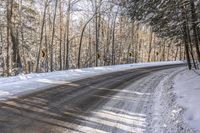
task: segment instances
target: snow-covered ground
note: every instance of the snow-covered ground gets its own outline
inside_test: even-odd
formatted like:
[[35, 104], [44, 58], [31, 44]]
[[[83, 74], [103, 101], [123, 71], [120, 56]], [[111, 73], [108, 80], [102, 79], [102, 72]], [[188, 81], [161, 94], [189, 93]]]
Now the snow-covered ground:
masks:
[[[151, 118], [148, 127], [148, 131], [151, 133], [192, 133], [196, 132], [183, 120], [183, 114], [184, 110], [183, 109], [176, 101], [176, 95], [175, 95], [173, 86], [174, 82], [174, 78], [181, 72], [186, 69], [185, 67], [178, 69], [177, 69], [171, 72], [171, 74], [166, 74], [166, 75], [160, 82], [157, 86], [155, 90], [152, 100], [154, 100], [149, 102], [153, 104], [149, 108], [150, 112], [151, 113], [147, 116]], [[162, 71], [165, 72], [161, 74], [163, 74], [166, 72]]]
[[178, 61], [175, 62], [164, 62], [144, 63], [131, 64], [121, 65], [111, 66], [91, 68], [76, 69], [72, 70], [62, 71], [47, 73], [35, 73], [24, 75], [20, 75], [12, 77], [6, 78], [0, 78], [0, 100], [4, 100], [10, 98], [11, 98], [29, 93], [50, 87], [52, 87], [61, 84], [69, 83], [73, 81], [98, 75], [114, 72], [126, 70], [153, 66], [167, 65], [174, 64], [180, 64], [184, 62]]
[[198, 131], [196, 132], [200, 132], [200, 71], [190, 71], [186, 69], [177, 75], [174, 81], [175, 84], [174, 85], [176, 95], [178, 104], [184, 109], [184, 120], [192, 127]]

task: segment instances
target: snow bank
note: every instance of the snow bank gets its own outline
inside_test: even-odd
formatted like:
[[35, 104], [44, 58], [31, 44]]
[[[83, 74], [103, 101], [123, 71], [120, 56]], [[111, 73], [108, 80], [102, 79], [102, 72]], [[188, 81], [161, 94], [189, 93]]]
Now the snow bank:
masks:
[[175, 88], [175, 92], [177, 96], [177, 102], [185, 109], [184, 118], [187, 123], [191, 125], [190, 126], [198, 130], [197, 132], [200, 132], [200, 71], [190, 71], [186, 70], [182, 72], [176, 77], [174, 82], [175, 82], [174, 86]]
[[61, 84], [65, 84], [74, 81], [94, 76], [108, 73], [126, 70], [153, 66], [167, 65], [174, 64], [181, 64], [184, 62], [178, 61], [175, 62], [164, 62], [144, 63], [130, 64], [100, 67], [78, 69], [76, 69], [64, 71], [60, 71], [47, 73], [35, 73], [24, 75], [20, 75], [12, 77], [6, 78], [0, 78], [0, 100], [4, 100], [10, 98], [23, 95], [29, 93], [43, 89], [44, 89], [55, 86]]
[[150, 122], [149, 127], [148, 127], [151, 133], [194, 133], [193, 129], [186, 124], [183, 119], [183, 110], [178, 104], [175, 99], [176, 99], [174, 92], [173, 85], [174, 79], [176, 75], [185, 69], [185, 67], [182, 68], [176, 68], [163, 71], [159, 73], [157, 73], [157, 77], [161, 76], [160, 77], [159, 83], [155, 89], [155, 92], [152, 97], [153, 102], [150, 102], [154, 104], [147, 110], [152, 110], [150, 114], [148, 116], [153, 119]]

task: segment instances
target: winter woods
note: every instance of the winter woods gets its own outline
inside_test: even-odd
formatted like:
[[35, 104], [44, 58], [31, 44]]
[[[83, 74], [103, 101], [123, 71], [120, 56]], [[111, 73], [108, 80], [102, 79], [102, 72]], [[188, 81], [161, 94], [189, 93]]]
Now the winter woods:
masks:
[[[129, 0], [126, 1], [122, 0], [1, 0], [0, 5], [0, 74], [3, 76], [15, 75], [20, 73], [41, 72], [47, 72], [52, 71], [86, 67], [111, 65], [120, 64], [155, 61], [182, 60], [187, 59], [190, 63], [196, 60], [200, 61], [199, 44], [200, 39], [199, 16], [200, 2], [191, 0], [189, 1], [179, 1], [175, 0], [165, 1], [148, 1], [144, 2], [143, 0], [137, 2]], [[198, 65], [192, 64], [196, 67]]]
[[173, 45], [175, 45], [176, 49], [183, 50], [181, 47], [185, 48], [184, 49], [184, 58], [182, 55], [180, 59], [186, 58], [187, 59], [189, 69], [191, 69], [193, 65], [194, 68], [198, 68], [198, 64], [200, 61], [200, 51], [199, 47], [200, 43], [200, 1], [196, 0], [167, 0], [163, 1], [161, 0], [153, 1], [139, 0], [141, 1], [128, 0], [126, 4], [128, 8], [128, 12], [132, 20], [137, 20], [142, 22], [149, 23], [152, 28], [152, 31], [157, 35], [162, 38], [165, 38], [171, 40], [175, 40], [175, 42], [171, 43], [167, 46], [167, 45], [163, 47], [163, 48]]

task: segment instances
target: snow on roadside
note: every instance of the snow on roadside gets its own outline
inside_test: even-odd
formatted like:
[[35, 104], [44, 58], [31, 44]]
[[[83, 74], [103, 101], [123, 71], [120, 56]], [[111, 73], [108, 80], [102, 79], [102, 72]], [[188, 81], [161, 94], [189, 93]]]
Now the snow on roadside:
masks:
[[174, 91], [173, 84], [175, 76], [179, 73], [185, 70], [185, 68], [180, 68], [182, 69], [178, 69], [170, 74], [171, 75], [166, 75], [164, 79], [160, 82], [156, 89], [153, 97], [154, 97], [153, 103], [154, 103], [151, 108], [153, 114], [150, 114], [152, 118], [152, 120], [149, 126], [151, 132], [154, 133], [194, 133], [195, 131], [186, 124], [183, 119], [183, 113], [184, 111], [182, 107], [180, 107], [176, 101], [176, 97]]
[[184, 108], [184, 120], [192, 127], [198, 131], [196, 132], [200, 132], [200, 71], [192, 71], [186, 70], [177, 75], [174, 81], [175, 82], [174, 86], [176, 95], [177, 95], [177, 101], [180, 106]]
[[35, 73], [24, 75], [20, 75], [12, 77], [4, 78], [0, 78], [0, 100], [4, 100], [18, 96], [20, 96], [26, 94], [43, 89], [44, 89], [55, 86], [60, 84], [64, 84], [79, 80], [85, 78], [108, 73], [120, 71], [131, 69], [142, 68], [146, 67], [166, 65], [175, 64], [181, 64], [184, 62], [180, 61], [175, 61], [177, 62], [164, 62], [144, 63], [131, 64], [119, 65], [102, 67], [86, 68], [80, 69], [76, 69], [64, 71], [60, 71], [47, 73]]

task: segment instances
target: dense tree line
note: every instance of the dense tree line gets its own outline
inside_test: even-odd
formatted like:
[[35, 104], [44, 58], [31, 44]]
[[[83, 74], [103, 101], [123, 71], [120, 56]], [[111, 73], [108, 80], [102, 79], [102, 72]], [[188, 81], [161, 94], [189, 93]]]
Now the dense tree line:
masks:
[[[194, 68], [198, 68], [198, 64], [200, 61], [200, 51], [199, 47], [200, 43], [200, 1], [198, 0], [153, 0], [155, 1], [147, 0], [129, 0], [124, 3], [128, 9], [128, 13], [132, 20], [134, 21], [136, 20], [144, 23], [148, 23], [152, 28], [152, 31], [157, 35], [162, 38], [176, 39], [176, 42], [180, 42], [178, 47], [184, 47], [184, 57], [185, 55], [188, 63], [189, 70], [193, 66]], [[170, 45], [177, 45], [172, 43], [171, 43]]]
[[198, 10], [199, 2], [195, 2], [194, 6], [190, 2], [181, 2], [173, 0], [165, 1], [147, 1], [142, 0], [138, 1], [124, 0], [1, 0], [0, 5], [0, 74], [4, 76], [16, 75], [20, 73], [41, 72], [47, 72], [52, 71], [86, 67], [112, 65], [119, 64], [156, 61], [183, 60], [187, 54], [187, 49], [184, 53], [184, 44], [188, 47], [189, 55], [189, 60], [193, 55], [195, 60], [199, 53], [194, 54], [193, 50], [198, 46], [199, 38], [199, 24], [198, 26], [199, 12]]

